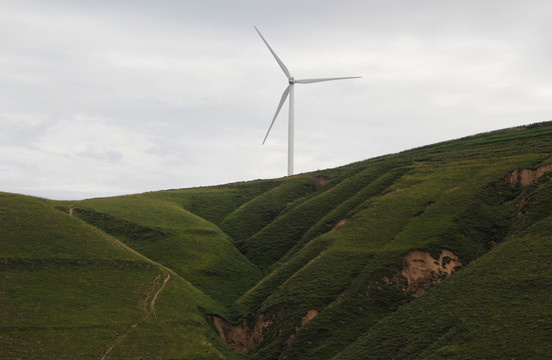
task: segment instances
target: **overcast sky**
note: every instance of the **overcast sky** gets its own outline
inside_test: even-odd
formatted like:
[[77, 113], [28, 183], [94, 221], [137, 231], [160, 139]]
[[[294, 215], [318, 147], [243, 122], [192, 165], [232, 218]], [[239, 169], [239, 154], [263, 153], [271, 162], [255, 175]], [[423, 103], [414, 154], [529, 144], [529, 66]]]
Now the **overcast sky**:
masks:
[[285, 176], [287, 167], [287, 105], [283, 108], [265, 145], [261, 144], [288, 80], [254, 29], [255, 24], [296, 78], [363, 76], [359, 79], [295, 86], [295, 173], [334, 167], [419, 146], [487, 131], [552, 119], [552, 3], [548, 1], [395, 0], [321, 1], [280, 0], [122, 1], [0, 0], [0, 190], [57, 199], [77, 199], [199, 186]]

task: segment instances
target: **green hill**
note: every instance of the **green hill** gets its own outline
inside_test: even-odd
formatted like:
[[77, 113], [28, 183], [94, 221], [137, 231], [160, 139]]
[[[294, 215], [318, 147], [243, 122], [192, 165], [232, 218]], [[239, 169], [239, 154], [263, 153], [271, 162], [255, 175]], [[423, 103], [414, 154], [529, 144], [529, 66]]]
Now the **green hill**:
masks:
[[55, 208], [55, 203], [45, 200], [10, 194], [0, 193], [0, 226], [2, 230], [0, 253], [1, 284], [0, 309], [0, 354], [2, 359], [73, 359], [182, 358], [237, 358], [212, 331], [205, 331], [210, 328], [206, 313], [224, 311], [216, 301], [210, 298], [173, 271], [149, 259], [130, 248], [117, 239]]
[[457, 359], [547, 359], [552, 352], [550, 337], [552, 330], [552, 301], [550, 296], [552, 264], [551, 236], [552, 217], [548, 217], [523, 233], [509, 239], [425, 295], [401, 308], [372, 328], [334, 359], [411, 359], [415, 358], [434, 359], [452, 358]]
[[52, 201], [9, 194], [0, 195], [2, 237], [0, 241], [1, 295], [0, 353], [7, 358], [168, 358], [181, 359], [220, 358], [283, 359], [498, 359], [547, 359], [552, 335], [552, 269], [550, 264], [552, 217], [552, 122], [548, 122], [487, 133], [410, 150], [340, 167], [284, 178], [71, 202]]

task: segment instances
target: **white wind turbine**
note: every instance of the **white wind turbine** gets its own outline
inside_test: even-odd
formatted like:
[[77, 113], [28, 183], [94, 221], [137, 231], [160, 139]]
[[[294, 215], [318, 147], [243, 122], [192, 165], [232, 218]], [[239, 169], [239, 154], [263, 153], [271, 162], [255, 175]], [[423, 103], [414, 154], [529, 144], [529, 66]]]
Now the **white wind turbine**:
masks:
[[289, 111], [288, 134], [288, 176], [293, 175], [294, 167], [294, 86], [296, 83], [303, 84], [307, 84], [327, 81], [347, 79], [360, 78], [359, 76], [353, 77], [321, 78], [311, 79], [296, 79], [292, 77], [289, 71], [273, 50], [255, 25], [255, 29], [258, 33], [274, 57], [288, 79], [289, 84], [284, 91], [267, 133], [263, 141], [264, 144], [277, 117], [286, 99], [289, 94]]

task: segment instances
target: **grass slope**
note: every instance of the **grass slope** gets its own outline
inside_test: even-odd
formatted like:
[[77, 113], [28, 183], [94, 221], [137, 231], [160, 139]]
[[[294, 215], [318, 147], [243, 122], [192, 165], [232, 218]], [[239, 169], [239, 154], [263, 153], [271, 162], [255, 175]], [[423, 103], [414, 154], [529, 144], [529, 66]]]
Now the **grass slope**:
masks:
[[0, 247], [0, 352], [2, 359], [61, 359], [194, 358], [201, 359], [240, 358], [224, 345], [207, 321], [204, 312], [220, 311], [221, 306], [173, 272], [153, 262], [111, 237], [77, 219], [54, 208], [54, 204], [49, 201], [0, 192], [0, 227], [2, 231]]
[[216, 186], [153, 192], [143, 194], [143, 196], [151, 198], [169, 201], [217, 225], [221, 223], [223, 219], [242, 205], [256, 197], [280, 185], [283, 180], [261, 180]]
[[[537, 347], [550, 333], [549, 309], [551, 268], [546, 247], [550, 242], [551, 208], [552, 126], [549, 122], [472, 136], [326, 170], [286, 178], [73, 202], [53, 202], [9, 195], [1, 202], [18, 209], [3, 211], [8, 237], [0, 243], [6, 282], [3, 291], [12, 298], [24, 294], [6, 314], [20, 314], [7, 320], [2, 331], [14, 331], [7, 349], [19, 354], [34, 341], [51, 344], [62, 342], [77, 352], [80, 331], [92, 337], [91, 350], [111, 339], [116, 345], [108, 356], [187, 358], [215, 357], [240, 358], [218, 339], [209, 315], [219, 315], [236, 326], [234, 342], [253, 341], [256, 348], [246, 356], [253, 359], [438, 358], [482, 358], [487, 350], [490, 358], [547, 358]], [[443, 250], [453, 251], [464, 268], [420, 297], [415, 299], [402, 272], [406, 257], [412, 250], [422, 251], [437, 259]], [[93, 307], [94, 299], [106, 300], [123, 278], [128, 298], [118, 298], [105, 310]], [[86, 316], [76, 312], [64, 315], [52, 304], [66, 300], [83, 309], [93, 309]], [[163, 288], [154, 313], [144, 309], [168, 274], [172, 277]], [[50, 292], [45, 287], [57, 271], [62, 281]], [[19, 284], [25, 279], [38, 279], [27, 294]], [[62, 330], [81, 320], [87, 320], [75, 331]], [[525, 342], [516, 350], [511, 343], [518, 336]], [[38, 300], [47, 297], [46, 312]], [[71, 293], [74, 281], [80, 285]]]
[[[521, 190], [508, 184], [504, 180], [512, 170], [520, 168], [532, 169], [549, 164], [552, 151], [550, 123], [540, 126], [511, 129], [422, 148], [384, 158], [384, 162], [395, 166], [377, 171], [380, 159], [353, 165], [366, 168], [355, 174], [369, 173], [371, 168], [379, 177], [352, 176], [342, 180], [343, 188], [360, 190], [343, 197], [331, 210], [339, 214], [320, 232], [313, 218], [331, 217], [324, 206], [313, 206], [304, 218], [298, 211], [291, 221], [280, 226], [283, 230], [287, 224], [303, 223], [307, 229], [302, 234], [319, 233], [329, 229], [339, 219], [343, 222], [335, 229], [299, 241], [264, 278], [235, 302], [235, 307], [245, 314], [254, 311], [274, 320], [274, 325], [258, 348], [251, 354], [253, 358], [266, 359], [283, 356], [289, 359], [320, 359], [329, 358], [412, 298], [394, 286], [381, 286], [381, 278], [396, 276], [403, 263], [402, 256], [412, 249], [426, 250], [435, 257], [444, 249], [452, 250], [465, 265], [487, 252], [493, 242], [501, 241], [511, 228], [511, 218], [516, 210], [507, 205]], [[339, 183], [326, 192], [315, 194], [301, 205], [322, 203], [340, 188]], [[302, 318], [312, 309], [319, 314], [304, 326]], [[275, 231], [272, 241], [279, 241], [282, 232]], [[258, 249], [272, 253], [274, 244]], [[385, 178], [390, 180], [377, 187], [375, 181]], [[377, 291], [366, 292], [377, 283]], [[348, 208], [339, 212], [341, 206]]]
[[353, 344], [333, 359], [502, 359], [544, 359], [550, 356], [552, 349], [550, 338], [552, 331], [552, 299], [549, 292], [552, 287], [552, 237], [549, 232], [552, 225], [552, 215], [522, 233], [515, 236], [475, 261], [463, 270], [423, 296], [405, 306], [375, 326]]
[[296, 176], [276, 187], [259, 195], [241, 206], [233, 212], [225, 217], [220, 226], [222, 230], [230, 236], [235, 243], [241, 243], [247, 240], [251, 236], [258, 232], [271, 223], [285, 210], [288, 204], [309, 194], [317, 190], [314, 179], [309, 176]]
[[170, 268], [207, 294], [215, 299], [229, 304], [260, 278], [260, 271], [235, 248], [230, 239], [215, 225], [187, 211], [173, 202], [149, 196], [135, 195], [129, 196], [87, 200], [69, 204], [74, 214], [89, 223], [116, 237], [138, 252]]

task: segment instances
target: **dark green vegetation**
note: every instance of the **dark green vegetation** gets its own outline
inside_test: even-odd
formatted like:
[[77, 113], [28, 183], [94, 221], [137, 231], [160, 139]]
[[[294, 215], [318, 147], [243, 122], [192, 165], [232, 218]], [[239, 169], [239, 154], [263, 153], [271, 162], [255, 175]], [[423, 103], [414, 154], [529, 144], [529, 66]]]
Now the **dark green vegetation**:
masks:
[[71, 202], [60, 202], [0, 193], [0, 357], [8, 359], [76, 358], [83, 359], [440, 359], [548, 359], [552, 347], [552, 123], [541, 123], [450, 141], [331, 169], [286, 178]]

